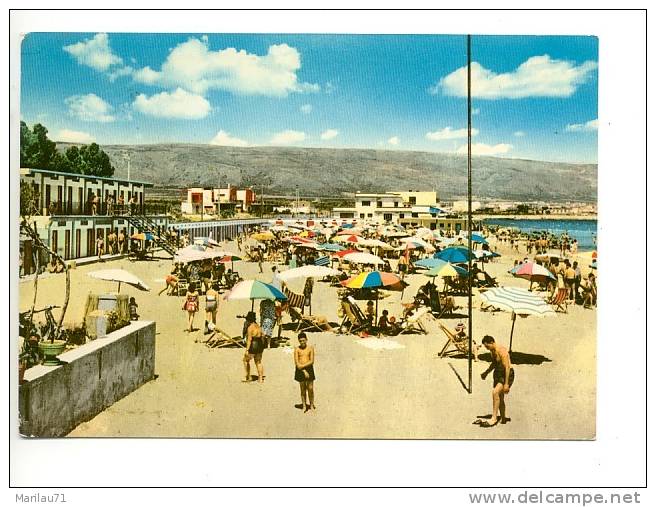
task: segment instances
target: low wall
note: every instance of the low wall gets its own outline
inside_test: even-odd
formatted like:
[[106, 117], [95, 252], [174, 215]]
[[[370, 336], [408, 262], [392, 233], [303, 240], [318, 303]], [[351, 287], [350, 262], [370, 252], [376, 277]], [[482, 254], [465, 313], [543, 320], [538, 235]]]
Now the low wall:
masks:
[[154, 378], [155, 358], [155, 322], [137, 321], [106, 336], [88, 343], [58, 356], [64, 364], [56, 366], [36, 366], [25, 371], [25, 383], [19, 387], [20, 433], [25, 436], [48, 437], [58, 437], [66, 435], [79, 424], [92, 418], [115, 402]]

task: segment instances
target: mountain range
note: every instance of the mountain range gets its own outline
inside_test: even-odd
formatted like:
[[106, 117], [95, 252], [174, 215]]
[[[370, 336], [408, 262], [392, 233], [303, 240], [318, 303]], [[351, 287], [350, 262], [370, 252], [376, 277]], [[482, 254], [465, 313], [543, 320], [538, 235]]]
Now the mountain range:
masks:
[[[156, 188], [185, 188], [189, 186], [211, 186], [224, 185], [254, 186], [257, 192], [263, 191], [268, 195], [293, 195], [298, 187], [299, 194], [308, 197], [345, 197], [356, 192], [380, 192], [398, 190], [437, 190], [441, 200], [452, 200], [467, 196], [467, 160], [465, 155], [442, 153], [392, 150], [303, 148], [291, 147], [232, 147], [184, 144], [151, 144], [147, 145], [103, 145], [102, 149], [108, 154], [115, 168], [115, 177], [127, 178], [127, 153], [130, 157], [131, 179], [153, 182]], [[562, 202], [566, 201], [597, 202], [597, 164], [575, 164], [492, 157], [472, 157], [472, 192], [476, 199]], [[59, 143], [59, 149], [66, 149], [67, 143]]]

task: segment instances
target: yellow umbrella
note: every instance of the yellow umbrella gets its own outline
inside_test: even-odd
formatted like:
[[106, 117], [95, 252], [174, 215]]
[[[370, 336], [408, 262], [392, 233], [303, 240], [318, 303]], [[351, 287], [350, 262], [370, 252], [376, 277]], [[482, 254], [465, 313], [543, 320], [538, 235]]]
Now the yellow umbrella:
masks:
[[266, 232], [262, 232], [251, 234], [250, 238], [255, 240], [258, 241], [268, 241], [276, 239], [273, 233], [269, 231], [264, 231]]

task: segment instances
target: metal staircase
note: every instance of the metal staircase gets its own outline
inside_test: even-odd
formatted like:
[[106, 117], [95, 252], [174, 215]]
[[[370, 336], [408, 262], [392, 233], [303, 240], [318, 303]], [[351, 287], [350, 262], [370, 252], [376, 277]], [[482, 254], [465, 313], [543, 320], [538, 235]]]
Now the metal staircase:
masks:
[[123, 215], [122, 218], [126, 219], [130, 225], [131, 225], [141, 232], [145, 233], [148, 232], [154, 236], [154, 243], [173, 257], [174, 257], [178, 247], [173, 243], [160, 235], [159, 233], [157, 224], [145, 215]]

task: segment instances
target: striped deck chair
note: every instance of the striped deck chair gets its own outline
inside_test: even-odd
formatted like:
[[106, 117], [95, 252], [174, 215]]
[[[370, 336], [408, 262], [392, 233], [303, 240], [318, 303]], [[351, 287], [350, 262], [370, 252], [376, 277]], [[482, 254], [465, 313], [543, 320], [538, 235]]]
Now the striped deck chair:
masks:
[[549, 300], [549, 304], [555, 306], [555, 310], [556, 312], [560, 311], [564, 313], [568, 313], [567, 306], [568, 288], [564, 287], [563, 288], [559, 288], [557, 292], [554, 297]]
[[304, 308], [305, 298], [304, 294], [297, 294], [291, 291], [288, 287], [284, 286], [283, 289], [283, 293], [287, 296], [288, 300], [287, 302], [291, 308], [292, 307], [299, 308], [302, 312]]
[[340, 332], [346, 325], [347, 333], [351, 333], [356, 334], [368, 328], [368, 322], [360, 317], [361, 312], [357, 306], [346, 300], [342, 300], [341, 305], [344, 312], [344, 318], [339, 326]]
[[314, 265], [321, 266], [329, 266], [330, 264], [330, 257], [328, 256], [323, 256], [318, 258], [314, 261]]

